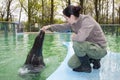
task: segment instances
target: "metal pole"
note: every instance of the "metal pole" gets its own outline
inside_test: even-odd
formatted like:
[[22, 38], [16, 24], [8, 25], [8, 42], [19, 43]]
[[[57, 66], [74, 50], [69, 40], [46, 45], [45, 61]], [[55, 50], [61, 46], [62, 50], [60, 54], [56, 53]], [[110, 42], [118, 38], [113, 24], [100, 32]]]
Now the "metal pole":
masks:
[[9, 36], [8, 35], [8, 23], [4, 22], [3, 21], [4, 31], [5, 37]]

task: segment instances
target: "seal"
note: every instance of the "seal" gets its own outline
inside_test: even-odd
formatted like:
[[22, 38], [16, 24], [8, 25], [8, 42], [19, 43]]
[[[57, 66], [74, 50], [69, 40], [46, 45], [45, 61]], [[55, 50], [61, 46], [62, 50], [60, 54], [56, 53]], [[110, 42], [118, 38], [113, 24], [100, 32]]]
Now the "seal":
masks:
[[21, 74], [28, 73], [37, 73], [41, 71], [45, 66], [44, 59], [43, 60], [42, 50], [44, 39], [45, 32], [42, 30], [41, 29], [38, 35], [37, 35], [34, 41], [34, 43], [31, 49], [28, 54], [25, 62], [23, 67], [19, 70], [19, 73], [23, 73]]

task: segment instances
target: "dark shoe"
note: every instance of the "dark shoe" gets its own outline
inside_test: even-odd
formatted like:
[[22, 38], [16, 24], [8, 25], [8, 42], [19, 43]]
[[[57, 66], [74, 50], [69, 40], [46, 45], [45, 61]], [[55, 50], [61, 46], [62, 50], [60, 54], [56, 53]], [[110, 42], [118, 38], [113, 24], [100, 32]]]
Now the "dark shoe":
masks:
[[93, 65], [94, 63], [93, 69], [99, 69], [101, 67], [100, 63], [100, 59], [96, 59], [98, 60], [94, 60]]
[[89, 58], [86, 54], [86, 56], [80, 57], [78, 57], [81, 63], [82, 64], [78, 67], [73, 69], [73, 71], [80, 72], [85, 72], [90, 73], [91, 72], [91, 68]]
[[101, 67], [100, 63], [100, 59], [90, 59], [90, 63], [93, 63], [93, 69], [99, 69]]
[[73, 69], [73, 71], [79, 72], [83, 72], [90, 73], [91, 71], [91, 67], [80, 66], [78, 67]]

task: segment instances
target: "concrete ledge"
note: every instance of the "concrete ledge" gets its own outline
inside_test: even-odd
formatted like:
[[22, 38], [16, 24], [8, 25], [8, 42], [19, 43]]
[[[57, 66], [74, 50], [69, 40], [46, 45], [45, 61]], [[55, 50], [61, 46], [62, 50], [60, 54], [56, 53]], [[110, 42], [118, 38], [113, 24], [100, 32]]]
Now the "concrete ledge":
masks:
[[119, 58], [120, 60], [120, 55], [119, 53], [115, 53], [108, 51], [108, 53], [101, 61], [101, 68], [97, 70], [95, 70], [93, 69], [91, 73], [77, 72], [72, 71], [71, 68], [68, 67], [67, 63], [69, 59], [74, 53], [73, 49], [72, 48], [72, 43], [70, 42], [66, 43], [63, 44], [66, 45], [68, 48], [68, 50], [66, 58], [64, 60], [55, 72], [54, 72], [45, 80], [120, 80], [120, 75], [119, 77], [120, 73], [120, 62]]

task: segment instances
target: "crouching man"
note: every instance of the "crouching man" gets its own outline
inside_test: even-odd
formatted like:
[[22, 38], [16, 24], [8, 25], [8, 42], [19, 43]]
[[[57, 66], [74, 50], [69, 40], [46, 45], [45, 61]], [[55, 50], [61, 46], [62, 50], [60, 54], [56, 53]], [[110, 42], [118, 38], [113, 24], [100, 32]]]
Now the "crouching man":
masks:
[[74, 70], [72, 71], [82, 72], [86, 72], [90, 73], [92, 69], [90, 64], [92, 63], [93, 64], [93, 68], [95, 69], [99, 69], [101, 65], [100, 66], [100, 62], [101, 58], [102, 58], [107, 54], [106, 47], [106, 43], [105, 36], [100, 26], [91, 16], [87, 15], [83, 15], [79, 13], [81, 9], [79, 6], [76, 6], [70, 5], [66, 7], [63, 11], [64, 16], [66, 20], [69, 23], [61, 24], [54, 24], [46, 26], [43, 26], [42, 30], [47, 30], [60, 32], [67, 31], [71, 31], [73, 33], [72, 38], [73, 44], [73, 48], [75, 53], [70, 59], [68, 62], [68, 65]]

